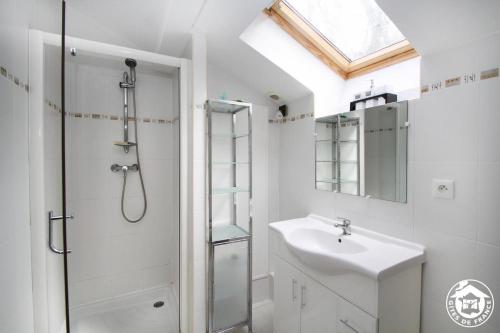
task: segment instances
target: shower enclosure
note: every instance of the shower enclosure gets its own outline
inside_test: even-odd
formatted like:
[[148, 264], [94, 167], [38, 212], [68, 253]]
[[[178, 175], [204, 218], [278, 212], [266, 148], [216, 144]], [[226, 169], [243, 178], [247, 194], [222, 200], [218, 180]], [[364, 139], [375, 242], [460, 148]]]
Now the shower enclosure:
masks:
[[187, 178], [183, 164], [185, 149], [180, 134], [186, 135], [187, 81], [187, 60], [65, 36], [63, 58], [61, 36], [31, 30], [30, 42], [31, 95], [30, 100], [30, 190], [32, 221], [32, 259], [35, 305], [35, 324], [41, 333], [109, 333], [113, 332], [176, 333], [185, 325], [186, 291], [181, 281], [186, 280], [185, 243], [185, 217], [183, 190]]

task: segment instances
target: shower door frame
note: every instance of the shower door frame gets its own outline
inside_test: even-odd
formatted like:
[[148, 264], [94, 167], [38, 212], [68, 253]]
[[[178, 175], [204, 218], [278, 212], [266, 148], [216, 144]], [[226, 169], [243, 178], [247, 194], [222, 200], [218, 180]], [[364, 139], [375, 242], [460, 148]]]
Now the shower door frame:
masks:
[[[45, 47], [52, 46], [61, 47], [61, 35], [35, 30], [29, 30], [29, 71], [30, 75], [29, 124], [30, 211], [31, 221], [31, 262], [33, 281], [34, 317], [35, 333], [64, 333], [62, 332], [49, 332], [48, 321], [48, 305], [47, 282], [49, 278], [46, 265], [46, 255], [49, 251], [47, 243], [47, 214], [45, 206], [44, 155], [44, 126], [43, 122], [44, 102], [44, 55]], [[188, 212], [188, 152], [188, 143], [189, 127], [188, 116], [191, 61], [187, 59], [174, 57], [98, 42], [66, 36], [65, 40], [66, 48], [74, 48], [106, 56], [127, 58], [131, 57], [141, 61], [178, 68], [179, 72], [179, 113], [180, 121], [179, 144], [180, 155], [179, 175], [180, 179], [179, 194], [179, 291], [179, 326], [180, 332], [188, 332], [188, 320], [189, 302], [187, 285], [188, 277], [188, 236], [187, 232]]]

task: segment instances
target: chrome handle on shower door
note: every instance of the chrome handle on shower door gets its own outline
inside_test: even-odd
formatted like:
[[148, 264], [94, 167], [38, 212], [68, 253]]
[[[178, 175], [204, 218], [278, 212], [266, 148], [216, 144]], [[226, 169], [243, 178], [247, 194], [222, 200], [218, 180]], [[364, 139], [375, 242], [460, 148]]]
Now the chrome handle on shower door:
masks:
[[[53, 222], [63, 220], [63, 216], [55, 216], [53, 211], [49, 211], [48, 215], [49, 231], [49, 241], [48, 241], [51, 251], [57, 254], [64, 254], [64, 250], [61, 250], [57, 248], [56, 247], [53, 243]], [[74, 219], [74, 215], [70, 215], [65, 218], [67, 219]], [[68, 249], [67, 252], [68, 254], [72, 252], [72, 251]]]

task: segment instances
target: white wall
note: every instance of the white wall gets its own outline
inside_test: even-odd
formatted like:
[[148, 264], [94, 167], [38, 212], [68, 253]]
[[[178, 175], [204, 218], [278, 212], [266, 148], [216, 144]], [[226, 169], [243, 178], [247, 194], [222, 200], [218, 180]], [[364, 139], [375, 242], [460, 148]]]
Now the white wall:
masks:
[[392, 87], [394, 93], [398, 95], [398, 100], [412, 100], [420, 97], [420, 64], [421, 58], [417, 57], [373, 72], [346, 80], [343, 90], [341, 103], [339, 103], [340, 111], [344, 112], [349, 110], [349, 104], [354, 98], [354, 94], [368, 90], [370, 87], [370, 80], [373, 80], [375, 87], [387, 86]]
[[[148, 203], [147, 211], [143, 220], [137, 223], [129, 223], [121, 215], [121, 197], [123, 174], [110, 172], [111, 164], [128, 165], [136, 163], [135, 147], [127, 155], [120, 147], [114, 146], [112, 142], [123, 141], [123, 93], [118, 86], [126, 66], [117, 60], [111, 65], [96, 58], [81, 62], [78, 57], [68, 59], [66, 109], [70, 113], [67, 120], [67, 194], [68, 212], [74, 213], [75, 219], [68, 224], [68, 245], [72, 250], [68, 263], [71, 308], [152, 288], [172, 286], [178, 277], [178, 197], [178, 139], [174, 128], [178, 126], [177, 80], [175, 71], [171, 74], [142, 70], [140, 62], [137, 71], [136, 92], [140, 156]], [[139, 218], [143, 207], [141, 186], [137, 172], [128, 172], [125, 196], [125, 213], [132, 219]], [[132, 120], [129, 124], [129, 140], [136, 142]], [[132, 100], [129, 98], [129, 116], [133, 116]], [[58, 122], [60, 114], [50, 115]], [[49, 142], [49, 146], [57, 142], [57, 137]], [[47, 137], [54, 135], [49, 130]]]
[[[0, 2], [0, 66], [3, 70], [0, 74], [0, 149], [5, 153], [0, 172], [0, 210], [4, 213], [0, 223], [0, 263], [2, 270], [0, 281], [0, 326], [6, 331], [23, 333], [33, 332], [33, 310], [31, 268], [31, 252], [29, 201], [28, 136], [28, 100], [29, 94], [26, 88], [28, 81], [28, 27], [44, 27], [49, 30], [58, 24], [59, 8], [55, 5], [58, 1], [24, 1], [6, 0]], [[42, 11], [46, 14], [43, 19], [35, 19], [35, 10]]]
[[190, 179], [192, 179], [188, 195], [191, 200], [189, 204], [189, 220], [188, 233], [190, 238], [189, 243], [188, 257], [190, 262], [188, 287], [190, 292], [189, 327], [189, 332], [204, 332], [206, 328], [206, 272], [205, 259], [206, 249], [205, 221], [206, 214], [205, 201], [205, 117], [204, 104], [207, 98], [207, 49], [206, 36], [195, 28], [192, 34], [191, 44], [187, 50], [192, 60], [192, 103], [190, 109], [190, 126], [189, 147], [190, 153], [189, 158], [190, 164]]
[[208, 96], [212, 99], [221, 99], [224, 95], [227, 100], [240, 100], [249, 102], [255, 105], [260, 105], [274, 110], [277, 109], [278, 104], [274, 103], [270, 98], [250, 87], [234, 76], [228, 73], [225, 69], [210, 63], [208, 65]]
[[[297, 218], [312, 212], [332, 218], [339, 216], [349, 217], [353, 224], [426, 245], [428, 258], [423, 270], [422, 333], [447, 332], [451, 333], [464, 331], [449, 319], [444, 306], [446, 294], [453, 283], [466, 278], [476, 278], [488, 284], [495, 297], [500, 298], [500, 272], [497, 264], [500, 260], [500, 212], [497, 199], [500, 186], [500, 142], [496, 128], [500, 120], [500, 78], [480, 80], [480, 71], [500, 67], [500, 34], [473, 43], [422, 58], [422, 84], [426, 85], [441, 82], [441, 89], [423, 94], [420, 99], [409, 102], [409, 111], [408, 204], [402, 204], [314, 190], [314, 123], [312, 117], [279, 125], [280, 157], [279, 211], [281, 219]], [[454, 200], [432, 198], [432, 179], [442, 179], [454, 179], [456, 191]], [[289, 105], [293, 113], [310, 112], [313, 106], [311, 98], [304, 98]], [[500, 317], [497, 313], [478, 331], [492, 333], [500, 331]], [[445, 79], [461, 77], [461, 85], [445, 88]], [[465, 74], [475, 74], [475, 82], [465, 81]]]
[[243, 33], [240, 37], [246, 43], [309, 89], [314, 93], [314, 108], [315, 114], [319, 116], [331, 114], [332, 110], [336, 110], [338, 101], [341, 98], [344, 80], [337, 75], [333, 71], [301, 45], [264, 14], [261, 14]]

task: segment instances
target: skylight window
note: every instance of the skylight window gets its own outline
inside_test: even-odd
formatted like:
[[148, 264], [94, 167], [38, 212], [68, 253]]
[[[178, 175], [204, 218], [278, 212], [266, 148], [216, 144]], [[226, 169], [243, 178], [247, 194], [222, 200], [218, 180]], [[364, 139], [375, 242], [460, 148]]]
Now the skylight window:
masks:
[[285, 0], [286, 4], [299, 15], [350, 61], [356, 60], [404, 40], [406, 39], [394, 24], [373, 0]]
[[374, 0], [276, 0], [274, 4], [264, 12], [296, 40], [338, 74], [346, 79], [368, 73], [418, 56], [418, 54], [395, 25]]

